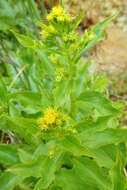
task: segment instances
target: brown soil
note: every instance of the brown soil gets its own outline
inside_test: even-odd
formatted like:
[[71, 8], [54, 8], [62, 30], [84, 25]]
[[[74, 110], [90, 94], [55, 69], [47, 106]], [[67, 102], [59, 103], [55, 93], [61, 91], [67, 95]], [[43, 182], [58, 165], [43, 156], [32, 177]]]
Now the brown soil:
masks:
[[127, 32], [125, 32], [121, 29], [116, 27], [112, 27], [114, 28], [109, 28], [106, 30], [107, 38], [97, 46], [96, 51], [93, 52], [94, 61], [97, 65], [98, 69], [102, 69], [101, 70], [109, 73], [110, 74], [114, 73], [117, 74], [120, 72], [124, 72], [127, 71]]

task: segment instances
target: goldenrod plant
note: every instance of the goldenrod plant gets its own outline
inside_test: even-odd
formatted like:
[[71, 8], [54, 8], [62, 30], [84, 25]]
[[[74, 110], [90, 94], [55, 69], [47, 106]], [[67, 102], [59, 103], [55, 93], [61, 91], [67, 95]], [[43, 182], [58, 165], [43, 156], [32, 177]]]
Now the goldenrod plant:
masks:
[[[0, 84], [0, 129], [8, 134], [13, 141], [9, 144], [4, 144], [1, 137], [0, 152], [0, 190], [86, 190], [126, 190], [126, 156], [127, 128], [120, 126], [119, 120], [122, 114], [122, 106], [109, 101], [105, 88], [107, 84], [107, 80], [101, 76], [93, 75], [89, 72], [91, 68], [91, 63], [89, 59], [84, 58], [90, 48], [91, 48], [98, 42], [104, 39], [104, 28], [116, 17], [114, 15], [97, 24], [89, 30], [85, 30], [80, 36], [77, 29], [83, 16], [82, 14], [76, 19], [67, 13], [63, 7], [59, 6], [53, 8], [47, 16], [47, 20], [45, 22], [39, 22], [39, 33], [38, 37], [30, 34], [23, 35], [12, 29], [11, 31], [23, 47], [17, 50], [16, 55], [16, 60], [22, 67], [16, 76], [8, 81], [6, 76], [1, 77]], [[26, 78], [22, 74], [26, 71]], [[22, 75], [22, 81], [18, 78]]]

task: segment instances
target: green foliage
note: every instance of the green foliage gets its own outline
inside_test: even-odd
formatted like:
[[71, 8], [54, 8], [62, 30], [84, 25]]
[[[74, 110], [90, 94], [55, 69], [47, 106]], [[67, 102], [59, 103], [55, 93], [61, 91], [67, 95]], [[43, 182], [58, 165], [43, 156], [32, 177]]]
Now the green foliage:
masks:
[[[1, 74], [0, 87], [0, 129], [5, 133], [12, 136], [13, 140], [12, 144], [3, 144], [3, 139], [1, 139], [0, 150], [0, 189], [3, 190], [67, 190], [82, 190], [86, 189], [91, 190], [126, 190], [126, 153], [127, 127], [121, 128], [119, 120], [122, 114], [117, 105], [113, 104], [106, 95], [107, 79], [101, 76], [91, 75], [91, 64], [90, 60], [85, 61], [84, 56], [91, 47], [104, 38], [104, 29], [115, 17], [114, 15], [101, 22], [89, 30], [85, 30], [81, 37], [76, 30], [82, 18], [82, 13], [74, 22], [74, 18], [67, 14], [62, 7], [55, 7], [48, 16], [48, 24], [38, 22], [40, 18], [35, 2], [31, 0], [28, 1], [30, 17], [33, 18], [32, 23], [36, 26], [31, 33], [26, 28], [26, 35], [20, 33], [13, 27], [8, 29], [10, 34], [18, 40], [19, 44], [15, 46], [16, 52], [9, 49], [8, 55], [11, 60], [11, 65], [5, 62], [6, 75]], [[4, 5], [11, 7], [9, 1]], [[23, 3], [19, 2], [19, 6]]]

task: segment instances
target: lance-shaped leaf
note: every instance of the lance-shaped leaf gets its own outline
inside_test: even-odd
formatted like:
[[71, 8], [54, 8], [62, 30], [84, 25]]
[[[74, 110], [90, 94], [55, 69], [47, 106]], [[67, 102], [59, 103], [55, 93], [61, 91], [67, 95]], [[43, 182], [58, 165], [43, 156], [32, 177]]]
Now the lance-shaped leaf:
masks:
[[52, 187], [52, 190], [57, 190], [58, 187], [58, 190], [78, 190], [76, 189], [81, 190], [85, 190], [83, 189], [92, 190], [99, 190], [95, 185], [88, 183], [90, 184], [86, 183], [85, 182], [81, 177], [80, 179], [80, 177], [75, 171], [75, 169], [69, 170], [63, 168], [62, 170], [61, 168], [61, 171], [56, 173], [56, 185], [53, 189]]
[[56, 155], [52, 158], [47, 157], [44, 162], [43, 164], [42, 171], [42, 178], [40, 178], [40, 179], [37, 183], [34, 189], [34, 190], [47, 189], [52, 182], [55, 178], [55, 172], [57, 168], [61, 155], [62, 154], [58, 154]]
[[95, 44], [96, 46], [96, 43], [103, 39], [104, 39], [104, 30], [107, 25], [118, 15], [116, 14], [113, 15], [107, 18], [103, 21], [97, 24], [93, 27], [92, 31], [95, 35], [95, 36], [92, 40], [91, 39], [87, 45], [85, 45], [85, 47], [79, 52], [78, 56], [77, 54], [74, 60], [75, 64], [90, 48], [92, 48]]
[[84, 16], [84, 11], [82, 11], [80, 15], [78, 17], [73, 24], [71, 28], [72, 31], [76, 29], [78, 27], [82, 20]]
[[27, 118], [19, 117], [20, 118], [16, 117], [11, 117], [4, 115], [0, 117], [0, 129], [6, 132], [9, 131], [11, 131], [18, 135], [22, 140], [24, 139], [27, 143], [34, 144], [34, 145], [39, 143], [40, 141], [38, 134], [40, 129], [38, 127], [37, 129], [36, 120]]
[[88, 107], [89, 106], [91, 108], [96, 109], [100, 114], [102, 116], [115, 115], [119, 113], [119, 111], [112, 106], [111, 102], [107, 99], [101, 94], [98, 92], [91, 91], [87, 91], [83, 93], [79, 96], [78, 101], [81, 102], [79, 101], [86, 103]]
[[[90, 138], [84, 139], [82, 135], [81, 138], [81, 139], [88, 147], [93, 149], [94, 148], [98, 148], [106, 145], [113, 144], [118, 145], [118, 144], [123, 142], [127, 142], [127, 128], [119, 128], [117, 129], [107, 129], [101, 132], [97, 132], [89, 137]], [[80, 135], [79, 136], [80, 138]]]
[[81, 93], [83, 89], [84, 85], [85, 78], [88, 72], [89, 67], [91, 64], [90, 60], [89, 59], [88, 62], [87, 60], [85, 64], [83, 64], [83, 65], [80, 69], [78, 73], [77, 77], [74, 84], [75, 90], [75, 94], [77, 98]]
[[7, 100], [7, 91], [6, 86], [4, 82], [2, 77], [0, 75], [0, 102], [3, 101], [1, 102], [6, 102]]
[[117, 152], [117, 157], [116, 161], [115, 166], [111, 169], [110, 174], [112, 181], [112, 190], [124, 190], [126, 189], [127, 177], [125, 176], [126, 170], [123, 162], [122, 157], [119, 150]]
[[19, 160], [18, 151], [18, 147], [17, 145], [5, 144], [1, 144], [0, 147], [0, 163], [1, 163], [8, 166], [8, 165], [12, 165], [16, 164], [20, 162]]
[[42, 97], [41, 93], [29, 92], [15, 92], [17, 93], [12, 93], [8, 95], [9, 103], [9, 110], [11, 115], [11, 104], [12, 104], [18, 109], [17, 112], [19, 111], [21, 112], [25, 112], [27, 114], [35, 114], [39, 112], [41, 112], [43, 103], [42, 98]]
[[[78, 131], [80, 136], [81, 136], [82, 133], [83, 137], [84, 138], [88, 136], [89, 139], [89, 136], [97, 132], [102, 131], [103, 131], [108, 128], [114, 128], [114, 124], [116, 124], [116, 123], [113, 118], [109, 117], [111, 116], [107, 116], [105, 117], [99, 117], [96, 121], [90, 120], [83, 120], [83, 121], [76, 124], [75, 127], [77, 131]], [[116, 126], [117, 128], [117, 125]]]
[[43, 143], [40, 144], [35, 151], [32, 158], [34, 159], [32, 160], [36, 159], [41, 156], [48, 156], [51, 149], [55, 148], [56, 146], [55, 141], [49, 141], [49, 142], [45, 144]]
[[71, 169], [63, 168], [59, 171], [56, 174], [56, 184], [62, 188], [62, 189], [69, 190], [78, 190], [76, 189], [82, 190], [86, 189], [91, 190], [111, 190], [111, 183], [107, 176], [107, 175], [102, 174], [104, 173], [103, 169], [98, 167], [96, 163], [91, 159], [89, 159], [85, 157], [75, 157], [73, 160], [73, 168]]
[[73, 160], [74, 166], [76, 170], [75, 171], [82, 180], [88, 184], [92, 184], [96, 186], [98, 188], [102, 190], [108, 189], [106, 190], [111, 190], [111, 183], [107, 175], [105, 175], [103, 169], [98, 167], [98, 166], [94, 160], [84, 157], [79, 157], [81, 158], [74, 158]]
[[84, 146], [81, 145], [79, 140], [75, 137], [71, 135], [67, 135], [69, 136], [65, 136], [59, 143], [61, 147], [63, 150], [71, 153], [76, 156], [84, 155], [87, 156], [91, 157], [93, 156], [92, 152], [88, 149], [88, 147], [84, 145]]
[[45, 55], [47, 54], [41, 51], [38, 51], [38, 53], [40, 57], [41, 63], [43, 67], [43, 68], [47, 75], [48, 73], [50, 79], [52, 77], [55, 75], [55, 71], [53, 66], [48, 57], [49, 56]]
[[27, 11], [29, 11], [32, 18], [33, 20], [33, 17], [37, 20], [41, 19], [40, 18], [40, 13], [37, 7], [37, 5], [35, 1], [33, 0], [28, 0], [28, 2], [27, 2], [29, 6], [29, 10]]
[[57, 107], [62, 106], [66, 103], [64, 102], [67, 102], [67, 98], [68, 96], [70, 91], [71, 81], [65, 80], [67, 79], [62, 79], [58, 84], [54, 90], [55, 105], [56, 103]]
[[[18, 151], [19, 157], [21, 162], [25, 164], [30, 164], [32, 161], [32, 163], [35, 162], [38, 158], [36, 160], [32, 160], [32, 158], [33, 154], [27, 150], [21, 149], [22, 148], [18, 149]], [[33, 150], [34, 150], [34, 149], [33, 148]]]
[[92, 149], [92, 151], [95, 155], [95, 160], [100, 167], [105, 167], [110, 169], [115, 164], [116, 154], [116, 146], [112, 145], [106, 145], [108, 146], [103, 146], [103, 147], [96, 149]]
[[34, 49], [38, 46], [37, 45], [36, 41], [28, 36], [23, 35], [18, 33], [11, 29], [10, 31], [12, 32], [19, 42], [19, 43], [25, 47]]
[[41, 157], [45, 156], [49, 156], [50, 154], [50, 152], [53, 148], [54, 150], [56, 149], [56, 145], [54, 141], [49, 141], [49, 142], [45, 144], [45, 143], [38, 144], [40, 145], [36, 147], [38, 148], [33, 147], [35, 148], [33, 148], [29, 151], [26, 149], [18, 149], [19, 155], [21, 162], [25, 164], [30, 164], [31, 162], [31, 164], [35, 162]]
[[23, 180], [21, 176], [18, 176], [8, 172], [3, 173], [0, 177], [0, 189], [3, 190], [13, 190], [15, 186], [21, 182]]
[[41, 171], [43, 166], [44, 160], [45, 162], [45, 157], [40, 157], [38, 160], [32, 163], [30, 161], [29, 165], [28, 163], [26, 164], [22, 164], [24, 163], [17, 164], [7, 169], [7, 171], [12, 173], [18, 176], [25, 178], [33, 176], [34, 177], [41, 177], [42, 175], [41, 176]]

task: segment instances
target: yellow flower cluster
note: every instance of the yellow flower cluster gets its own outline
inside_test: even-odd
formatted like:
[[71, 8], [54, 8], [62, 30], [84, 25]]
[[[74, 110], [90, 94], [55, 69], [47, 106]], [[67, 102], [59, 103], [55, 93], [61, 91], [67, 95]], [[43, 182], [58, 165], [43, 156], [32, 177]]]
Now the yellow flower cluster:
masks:
[[96, 36], [96, 34], [92, 31], [85, 30], [85, 34], [84, 34], [86, 39], [89, 41], [94, 39]]
[[52, 13], [48, 14], [47, 19], [49, 22], [52, 21], [56, 20], [58, 22], [68, 22], [68, 23], [72, 21], [72, 17], [68, 14], [66, 12], [61, 6], [56, 6], [58, 7], [54, 7], [51, 12]]
[[51, 148], [49, 152], [49, 156], [51, 160], [54, 156], [55, 152], [55, 147], [54, 146], [52, 147]]
[[63, 76], [64, 76], [65, 70], [64, 68], [60, 68], [56, 70], [57, 76], [56, 77], [56, 81], [59, 82], [60, 82]]
[[57, 55], [56, 54], [51, 54], [49, 57], [49, 61], [50, 59], [51, 63], [56, 64], [57, 60]]
[[64, 42], [73, 41], [75, 41], [76, 40], [78, 36], [77, 32], [70, 32], [70, 33], [63, 36], [63, 38]]
[[43, 24], [44, 26], [43, 30], [41, 31], [41, 35], [43, 39], [47, 39], [49, 37], [53, 34], [55, 33], [55, 29], [53, 25], [51, 25], [47, 26]]
[[57, 109], [51, 108], [47, 108], [45, 112], [44, 111], [44, 116], [40, 118], [37, 120], [37, 124], [39, 125], [42, 130], [46, 130], [50, 127], [61, 126], [64, 121], [66, 121], [66, 119], [67, 119], [65, 115], [63, 115], [56, 110]]

